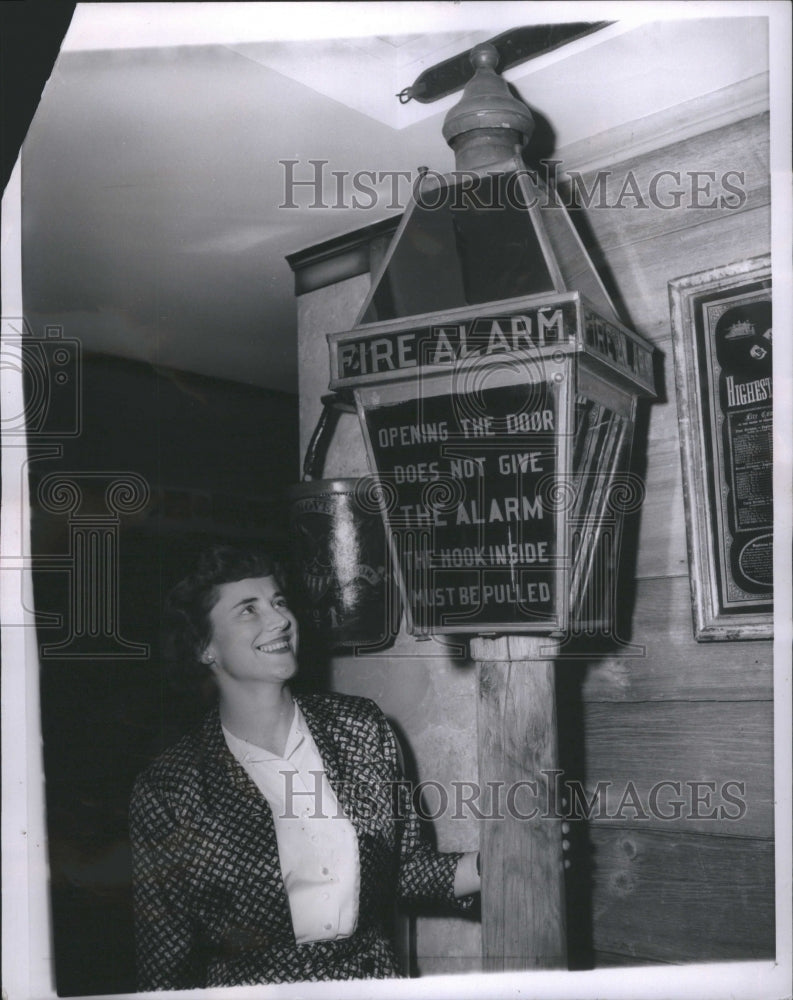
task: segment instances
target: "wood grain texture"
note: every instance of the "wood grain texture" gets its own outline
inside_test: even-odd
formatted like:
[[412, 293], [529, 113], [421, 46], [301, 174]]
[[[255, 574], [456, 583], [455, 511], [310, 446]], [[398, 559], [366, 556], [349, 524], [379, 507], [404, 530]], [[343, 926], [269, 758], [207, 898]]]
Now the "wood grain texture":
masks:
[[[370, 284], [369, 274], [362, 274], [347, 280], [303, 294], [298, 299], [298, 344], [300, 411], [300, 449], [301, 461], [322, 409], [321, 397], [327, 393], [330, 375], [327, 333], [340, 331], [352, 327]], [[323, 474], [325, 478], [362, 476], [369, 471], [360, 427], [355, 414], [342, 414], [329, 444]]]
[[[638, 190], [646, 195], [654, 177], [664, 170], [679, 171], [684, 180], [687, 173], [706, 170], [717, 175], [715, 190], [722, 192], [721, 179], [727, 171], [742, 171], [744, 180], [738, 182], [746, 197], [740, 207], [696, 207], [696, 202], [708, 204], [713, 198], [693, 196], [690, 189], [678, 208], [637, 207], [635, 201], [625, 198], [624, 208], [607, 211], [590, 209], [579, 217], [583, 238], [612, 291], [616, 294], [627, 324], [657, 343], [669, 340], [670, 326], [667, 286], [671, 279], [768, 252], [770, 236], [769, 136], [767, 115], [761, 114], [737, 123], [611, 166], [608, 191], [618, 194], [625, 177], [635, 176]], [[671, 350], [667, 351], [667, 383], [671, 380]], [[589, 189], [593, 184], [594, 174], [584, 175]]]
[[663, 387], [668, 400], [650, 406], [646, 418], [646, 436], [637, 440], [633, 454], [633, 471], [643, 479], [645, 491], [644, 501], [638, 515], [638, 524], [633, 525], [636, 549], [633, 573], [634, 578], [665, 576], [675, 576], [687, 572], [687, 561], [682, 483], [676, 404], [671, 371], [671, 352], [663, 348], [659, 351], [663, 361]]
[[[599, 781], [609, 784], [604, 790], [606, 806], [593, 813], [593, 821], [608, 824], [618, 821], [642, 828], [747, 837], [771, 837], [773, 833], [773, 704], [769, 702], [651, 702], [616, 705], [597, 703], [583, 706], [580, 719], [583, 731], [583, 772], [568, 777], [581, 779], [590, 799]], [[672, 787], [661, 782], [679, 782], [679, 792]], [[566, 739], [565, 728], [560, 728], [560, 740]], [[677, 808], [673, 800], [683, 801]]]
[[763, 72], [717, 91], [651, 114], [639, 120], [618, 126], [561, 147], [557, 152], [566, 169], [576, 169], [584, 173], [643, 155], [651, 155], [671, 144], [683, 141], [762, 114], [768, 110], [768, 72]]
[[591, 890], [592, 912], [592, 943], [596, 951], [626, 956], [637, 962], [649, 960], [679, 962], [762, 959], [774, 956], [774, 866], [773, 843], [761, 840], [741, 840], [723, 837], [667, 836], [657, 833], [594, 828], [589, 832], [593, 863]]
[[[592, 227], [600, 248], [608, 258], [612, 249], [631, 244], [650, 242], [661, 236], [689, 229], [704, 229], [715, 219], [739, 218], [742, 213], [770, 203], [769, 145], [769, 120], [767, 112], [664, 148], [653, 153], [631, 158], [610, 166], [604, 182], [608, 205], [613, 209], [589, 211]], [[597, 172], [583, 175], [587, 190], [592, 190]], [[734, 196], [724, 184], [723, 178], [740, 192]]]
[[[636, 580], [631, 593], [630, 617], [634, 626], [625, 630], [624, 637], [635, 645], [616, 646], [600, 657], [591, 656], [587, 663], [562, 657], [558, 662], [564, 684], [560, 697], [586, 702], [712, 701], [770, 701], [773, 696], [773, 646], [770, 641], [721, 643], [716, 654], [712, 645], [697, 643], [693, 637], [689, 581], [687, 575], [670, 578]], [[625, 655], [638, 652], [637, 646], [644, 650], [642, 655]]]
[[665, 965], [674, 964], [667, 960], [655, 959], [650, 959], [645, 956], [637, 957], [606, 951], [597, 950], [592, 952], [593, 960], [591, 968], [603, 968], [631, 967], [638, 965]]
[[[480, 787], [489, 781], [504, 781], [504, 789], [515, 788], [519, 782], [537, 781], [537, 795], [523, 795], [512, 809], [506, 796], [500, 818], [481, 821], [482, 896], [481, 900], [483, 965], [486, 972], [510, 969], [566, 967], [566, 933], [560, 821], [541, 819], [545, 800], [543, 771], [557, 769], [557, 750], [553, 662], [536, 660], [532, 661], [480, 661], [478, 665], [479, 692], [478, 715]], [[521, 640], [529, 646], [548, 646], [548, 639]], [[520, 819], [518, 813], [528, 815], [535, 804], [538, 808], [535, 819]], [[488, 640], [479, 640], [476, 652], [481, 655]]]
[[687, 558], [683, 494], [679, 455], [677, 451], [648, 448], [647, 469], [643, 477], [646, 493], [639, 519], [634, 579], [677, 576], [687, 572], [688, 562]]
[[667, 284], [674, 278], [767, 253], [770, 242], [770, 206], [762, 205], [753, 209], [714, 218], [703, 225], [660, 234], [654, 238], [612, 247], [607, 254], [608, 266], [626, 314], [627, 325], [656, 343], [669, 337], [670, 323]]

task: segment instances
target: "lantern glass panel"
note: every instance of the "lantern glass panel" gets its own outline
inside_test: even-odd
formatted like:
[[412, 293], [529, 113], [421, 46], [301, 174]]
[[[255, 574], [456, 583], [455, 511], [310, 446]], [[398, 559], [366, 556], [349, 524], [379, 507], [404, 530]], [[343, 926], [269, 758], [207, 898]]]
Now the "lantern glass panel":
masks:
[[612, 624], [614, 612], [614, 586], [622, 532], [622, 514], [621, 503], [628, 485], [626, 478], [632, 432], [631, 415], [580, 392], [576, 397], [573, 448], [573, 501], [568, 522], [572, 563], [570, 587], [571, 619], [577, 628], [608, 628]]
[[539, 183], [537, 187], [537, 202], [540, 214], [566, 289], [579, 291], [605, 318], [618, 322], [619, 318], [587, 253], [567, 211], [554, 191]]
[[519, 175], [513, 174], [461, 175], [455, 182], [422, 187], [362, 321], [368, 323], [554, 291], [554, 284], [537, 235], [531, 221]]

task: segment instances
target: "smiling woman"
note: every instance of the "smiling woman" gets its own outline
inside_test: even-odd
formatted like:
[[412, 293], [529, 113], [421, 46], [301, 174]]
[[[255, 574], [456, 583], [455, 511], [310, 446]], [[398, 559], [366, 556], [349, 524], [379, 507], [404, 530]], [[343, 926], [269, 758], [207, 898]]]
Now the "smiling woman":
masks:
[[166, 609], [171, 629], [171, 649], [183, 679], [214, 682], [219, 702], [197, 729], [167, 751], [139, 777], [132, 796], [130, 831], [133, 850], [138, 984], [140, 989], [178, 989], [276, 982], [398, 976], [389, 930], [392, 900], [439, 900], [466, 909], [479, 887], [476, 854], [437, 853], [423, 840], [399, 767], [397, 745], [389, 724], [375, 704], [367, 699], [332, 694], [292, 695], [288, 683], [297, 671], [298, 625], [286, 602], [278, 566], [266, 556], [223, 546], [209, 550], [169, 596]]
[[[288, 607], [279, 584], [272, 575], [255, 579], [247, 579], [221, 584], [217, 589], [216, 603], [209, 614], [212, 636], [202, 658], [208, 665], [227, 701], [234, 703], [239, 688], [253, 687], [251, 692], [261, 691], [264, 697], [284, 696], [285, 692], [281, 685], [297, 670], [297, 622]], [[277, 688], [260, 687], [259, 682], [273, 682]]]

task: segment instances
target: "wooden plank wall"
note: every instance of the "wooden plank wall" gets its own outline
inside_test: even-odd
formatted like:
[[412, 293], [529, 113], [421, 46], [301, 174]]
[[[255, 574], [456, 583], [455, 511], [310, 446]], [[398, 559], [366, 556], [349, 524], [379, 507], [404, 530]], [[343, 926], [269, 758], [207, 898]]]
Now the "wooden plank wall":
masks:
[[[645, 477], [646, 498], [623, 560], [631, 586], [623, 591], [622, 638], [645, 648], [642, 657], [610, 653], [582, 667], [571, 660], [559, 667], [561, 741], [567, 746], [567, 777], [580, 780], [590, 797], [599, 782], [611, 782], [608, 810], [576, 827], [576, 845], [586, 873], [570, 891], [572, 946], [580, 963], [749, 959], [774, 955], [773, 876], [772, 653], [771, 642], [695, 643], [692, 628], [667, 285], [671, 279], [769, 251], [768, 116], [760, 115], [611, 167], [609, 189], [617, 192], [630, 170], [644, 193], [657, 171], [714, 171], [718, 180], [726, 171], [744, 171], [745, 203], [738, 208], [628, 208], [586, 212], [586, 236], [598, 250], [630, 325], [653, 340], [658, 348], [663, 396], [647, 415], [646, 444], [638, 443], [636, 467]], [[682, 807], [671, 806], [678, 786], [660, 786], [656, 816], [647, 806], [652, 787], [663, 781], [680, 782]], [[640, 808], [619, 805], [631, 784]], [[595, 175], [585, 177], [590, 189]]]

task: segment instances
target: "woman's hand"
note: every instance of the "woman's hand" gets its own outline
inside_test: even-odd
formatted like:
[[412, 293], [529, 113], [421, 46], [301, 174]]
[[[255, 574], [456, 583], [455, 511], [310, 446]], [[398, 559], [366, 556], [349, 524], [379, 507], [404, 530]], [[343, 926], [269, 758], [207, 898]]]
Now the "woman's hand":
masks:
[[[454, 897], [461, 897], [481, 891], [481, 868], [480, 853], [476, 851], [463, 854], [458, 863], [454, 881]], [[571, 845], [567, 837], [570, 832], [570, 824], [564, 820], [561, 825], [562, 840], [561, 844], [562, 848], [563, 867], [568, 870], [571, 866], [571, 861], [568, 855]]]
[[480, 891], [481, 881], [477, 870], [478, 866], [477, 862], [479, 851], [472, 851], [462, 855], [458, 862], [455, 874], [453, 889], [455, 898], [471, 895]]

